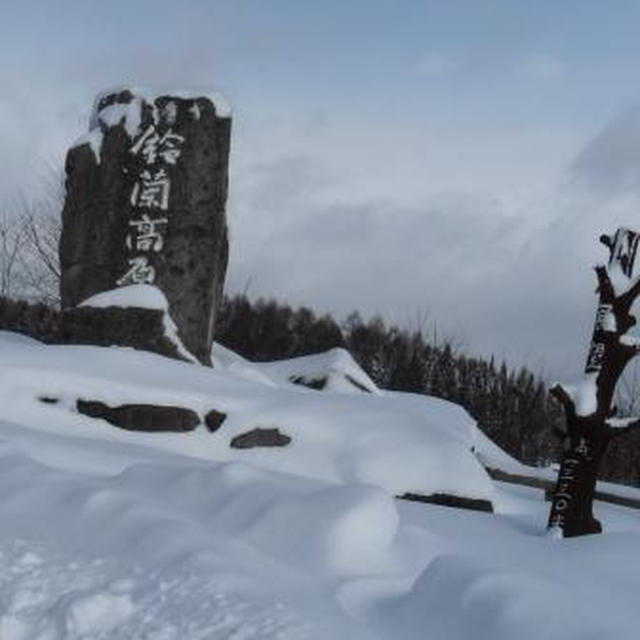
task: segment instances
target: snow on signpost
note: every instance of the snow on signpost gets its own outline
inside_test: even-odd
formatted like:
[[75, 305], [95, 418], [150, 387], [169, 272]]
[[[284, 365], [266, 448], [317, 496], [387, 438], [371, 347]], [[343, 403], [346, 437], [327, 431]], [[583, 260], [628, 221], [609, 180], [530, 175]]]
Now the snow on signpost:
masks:
[[583, 379], [578, 385], [555, 385], [551, 390], [552, 395], [564, 406], [566, 427], [564, 435], [564, 449], [548, 522], [549, 529], [567, 537], [601, 532], [601, 523], [594, 518], [592, 508], [598, 469], [609, 444], [612, 439], [640, 426], [640, 418], [618, 419], [612, 404], [616, 385], [626, 366], [640, 351], [640, 341], [626, 333], [637, 323], [630, 311], [640, 292], [640, 276], [635, 272], [636, 256], [640, 238], [638, 232], [620, 227], [613, 236], [603, 235], [599, 240], [610, 250], [608, 264], [596, 266], [599, 299]]

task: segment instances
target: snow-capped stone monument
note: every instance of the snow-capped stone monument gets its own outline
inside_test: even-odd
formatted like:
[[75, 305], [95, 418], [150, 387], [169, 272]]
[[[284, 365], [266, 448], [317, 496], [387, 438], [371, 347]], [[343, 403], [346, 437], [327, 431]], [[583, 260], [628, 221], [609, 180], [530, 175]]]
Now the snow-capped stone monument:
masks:
[[[158, 92], [130, 87], [102, 93], [96, 100], [88, 132], [69, 151], [66, 162], [66, 198], [62, 215], [63, 227], [60, 248], [62, 273], [61, 291], [66, 339], [91, 343], [93, 331], [98, 345], [108, 343], [111, 320], [103, 317], [111, 311], [114, 323], [127, 322], [126, 313], [76, 306], [91, 296], [128, 285], [155, 285], [165, 296], [182, 345], [202, 363], [209, 364], [217, 310], [221, 297], [228, 256], [228, 246], [225, 207], [227, 195], [231, 116], [221, 97], [176, 91]], [[141, 335], [128, 346], [148, 348], [142, 326]], [[92, 321], [91, 313], [100, 314], [103, 322]], [[124, 334], [114, 326], [113, 336]]]

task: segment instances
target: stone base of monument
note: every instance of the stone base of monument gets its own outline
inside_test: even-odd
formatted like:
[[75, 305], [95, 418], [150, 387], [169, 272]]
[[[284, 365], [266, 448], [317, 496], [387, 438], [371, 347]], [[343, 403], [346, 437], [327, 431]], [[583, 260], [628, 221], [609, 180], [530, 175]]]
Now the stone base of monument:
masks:
[[63, 311], [60, 326], [60, 341], [64, 344], [88, 344], [102, 346], [123, 346], [157, 353], [165, 356], [190, 362], [194, 361], [178, 341], [167, 333], [165, 318], [165, 312], [161, 310], [131, 307], [98, 307], [80, 306]]

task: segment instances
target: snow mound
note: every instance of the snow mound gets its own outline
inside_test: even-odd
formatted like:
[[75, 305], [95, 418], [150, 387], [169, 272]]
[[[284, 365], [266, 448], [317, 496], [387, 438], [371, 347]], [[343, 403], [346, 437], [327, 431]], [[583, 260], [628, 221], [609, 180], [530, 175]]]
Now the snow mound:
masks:
[[218, 343], [214, 343], [212, 348], [211, 359], [214, 368], [220, 371], [225, 370], [229, 373], [242, 379], [272, 387], [277, 387], [278, 383], [273, 380], [260, 369], [259, 365], [251, 362]]
[[370, 393], [379, 394], [380, 392], [372, 380], [357, 364], [349, 352], [341, 348], [334, 348], [324, 353], [257, 365], [264, 373], [279, 381], [287, 381], [317, 389], [340, 393]]
[[[551, 540], [545, 533], [548, 506], [539, 490], [491, 484], [470, 448], [494, 465], [511, 465], [511, 459], [478, 433], [472, 420], [459, 406], [425, 397], [398, 393], [316, 393], [263, 370], [220, 346], [215, 346], [216, 370], [128, 349], [47, 345], [0, 331], [0, 636], [2, 640], [232, 639], [237, 640], [472, 640], [479, 637], [495, 640], [636, 640], [639, 621], [637, 599], [640, 586], [639, 512], [596, 502], [606, 533], [581, 539]], [[115, 404], [132, 401], [193, 407], [202, 414], [213, 406], [228, 415], [214, 434], [201, 427], [187, 434], [153, 434], [126, 432], [76, 413], [74, 403], [79, 393]], [[395, 500], [392, 495], [402, 489], [490, 494], [498, 504], [512, 506], [490, 514]], [[276, 426], [293, 437], [291, 445], [277, 450], [233, 450], [228, 446], [233, 436], [256, 426]]]
[[[464, 411], [452, 404], [426, 397], [402, 398], [403, 394], [359, 393], [317, 393], [290, 383], [258, 366], [263, 378], [258, 380], [247, 374], [251, 367], [243, 368], [238, 376], [239, 359], [227, 357], [227, 368], [217, 370], [175, 361], [155, 354], [114, 347], [56, 346], [0, 338], [0, 375], [5, 381], [0, 388], [0, 403], [5, 420], [25, 428], [20, 439], [25, 441], [30, 430], [36, 429], [54, 435], [73, 436], [76, 448], [82, 449], [82, 439], [124, 442], [208, 461], [227, 462], [237, 460], [265, 468], [341, 485], [366, 483], [395, 495], [409, 492], [421, 494], [443, 493], [494, 501], [493, 483], [471, 452], [474, 423]], [[203, 425], [188, 434], [126, 432], [76, 412], [77, 399], [100, 401], [113, 408], [125, 404], [171, 405], [193, 410], [202, 420], [211, 409], [226, 414], [226, 419], [214, 434]], [[277, 429], [292, 441], [285, 447], [236, 449], [229, 446], [234, 438], [256, 429]], [[319, 362], [335, 362], [336, 355], [322, 355]], [[338, 353], [341, 362], [354, 362]], [[266, 385], [264, 376], [273, 382]]]
[[255, 542], [269, 540], [268, 551], [290, 561], [294, 558], [306, 565], [313, 564], [341, 573], [371, 571], [384, 565], [397, 532], [398, 524], [398, 514], [392, 496], [376, 487], [354, 486], [324, 489], [311, 495], [287, 500], [274, 506], [249, 527], [249, 538]]
[[551, 640], [599, 640], [605, 638], [631, 638], [623, 630], [625, 625], [606, 616], [597, 608], [587, 609], [579, 596], [554, 579], [527, 571], [497, 566], [470, 556], [444, 554], [435, 559], [419, 577], [408, 594], [400, 598], [386, 610], [385, 624], [393, 626], [398, 637], [418, 640], [425, 637], [424, 630], [429, 628], [429, 637], [439, 640], [469, 640], [473, 629], [482, 629], [482, 637], [504, 640], [515, 638], [523, 640], [537, 640], [544, 638]]

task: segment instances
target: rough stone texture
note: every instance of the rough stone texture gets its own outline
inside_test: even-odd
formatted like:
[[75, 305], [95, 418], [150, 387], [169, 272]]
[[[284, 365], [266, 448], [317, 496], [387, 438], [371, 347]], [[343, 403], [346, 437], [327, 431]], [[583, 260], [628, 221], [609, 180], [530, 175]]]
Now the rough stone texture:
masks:
[[205, 416], [205, 424], [210, 432], [214, 432], [218, 430], [225, 420], [227, 416], [227, 414], [218, 411], [214, 409], [208, 412]]
[[281, 433], [277, 428], [268, 429], [256, 428], [248, 432], [240, 434], [232, 439], [230, 444], [231, 448], [244, 449], [259, 447], [282, 447], [287, 445], [291, 442], [291, 438], [285, 434]]
[[[225, 208], [227, 193], [231, 118], [218, 116], [214, 103], [206, 97], [182, 98], [167, 95], [145, 98], [144, 92], [125, 89], [103, 95], [97, 99], [89, 137], [69, 150], [66, 163], [66, 195], [60, 251], [62, 273], [61, 294], [63, 308], [73, 307], [90, 296], [123, 284], [152, 283], [164, 292], [183, 344], [201, 363], [210, 365], [210, 351], [228, 258], [228, 247]], [[155, 222], [153, 229], [144, 231], [140, 223], [144, 216]], [[142, 260], [147, 265], [132, 271], [132, 260]]]
[[78, 412], [93, 418], [101, 418], [113, 425], [130, 431], [161, 432], [187, 432], [195, 429], [201, 421], [198, 415], [192, 410], [174, 406], [160, 406], [144, 404], [132, 404], [110, 407], [102, 402], [78, 399], [76, 405]]
[[136, 308], [108, 307], [104, 308], [84, 307], [76, 307], [63, 311], [59, 341], [64, 344], [91, 344], [101, 346], [127, 346], [182, 360], [187, 360], [180, 353], [176, 345], [165, 335], [164, 313], [159, 310]]

